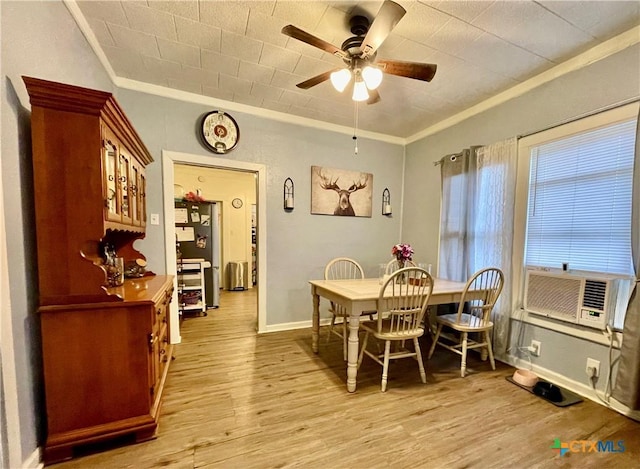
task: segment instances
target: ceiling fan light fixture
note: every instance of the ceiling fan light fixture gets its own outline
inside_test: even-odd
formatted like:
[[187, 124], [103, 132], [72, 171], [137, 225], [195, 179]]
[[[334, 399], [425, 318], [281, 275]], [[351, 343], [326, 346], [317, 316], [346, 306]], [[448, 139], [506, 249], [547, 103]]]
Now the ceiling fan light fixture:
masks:
[[362, 71], [362, 77], [366, 86], [370, 90], [374, 90], [379, 87], [382, 81], [383, 76], [383, 72], [378, 68], [371, 66], [366, 66]]
[[347, 69], [341, 69], [330, 74], [330, 78], [331, 82], [335, 89], [339, 92], [343, 92], [346, 87], [351, 79], [351, 72]]
[[369, 98], [369, 94], [365, 82], [361, 80], [355, 80], [352, 98], [355, 101], [365, 101]]

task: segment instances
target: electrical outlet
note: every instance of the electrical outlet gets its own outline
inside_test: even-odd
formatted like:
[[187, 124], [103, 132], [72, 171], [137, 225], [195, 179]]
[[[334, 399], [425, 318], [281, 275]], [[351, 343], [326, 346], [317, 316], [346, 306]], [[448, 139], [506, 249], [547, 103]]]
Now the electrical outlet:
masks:
[[599, 377], [599, 372], [600, 362], [597, 360], [591, 358], [587, 358], [586, 367], [586, 373], [588, 377], [595, 377], [595, 378]]
[[529, 349], [532, 355], [536, 356], [540, 356], [541, 350], [541, 342], [536, 340], [532, 340]]

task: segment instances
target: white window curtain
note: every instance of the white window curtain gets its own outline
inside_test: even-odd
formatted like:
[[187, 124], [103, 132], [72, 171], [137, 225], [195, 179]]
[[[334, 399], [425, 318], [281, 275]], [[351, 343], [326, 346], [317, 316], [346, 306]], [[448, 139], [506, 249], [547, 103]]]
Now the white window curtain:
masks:
[[636, 122], [635, 153], [633, 175], [632, 210], [632, 230], [631, 234], [633, 263], [636, 277], [636, 284], [628, 304], [623, 331], [623, 340], [620, 353], [620, 362], [612, 397], [633, 410], [640, 410], [640, 296], [638, 280], [640, 273], [640, 113]]
[[441, 166], [442, 195], [439, 264], [438, 276], [452, 280], [465, 281], [475, 272], [485, 267], [496, 267], [501, 269], [505, 276], [505, 284], [499, 301], [494, 309], [492, 319], [494, 323], [493, 344], [494, 352], [498, 358], [505, 356], [507, 345], [512, 293], [511, 288], [512, 269], [511, 265], [513, 238], [514, 208], [517, 159], [517, 142], [515, 137], [504, 141], [481, 147], [471, 147], [456, 155], [449, 155], [443, 158]]

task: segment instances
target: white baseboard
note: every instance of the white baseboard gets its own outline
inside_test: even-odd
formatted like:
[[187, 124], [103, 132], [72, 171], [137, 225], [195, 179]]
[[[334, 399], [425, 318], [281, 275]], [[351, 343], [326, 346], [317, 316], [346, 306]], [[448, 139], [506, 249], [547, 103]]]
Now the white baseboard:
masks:
[[41, 448], [39, 447], [34, 450], [34, 451], [22, 464], [22, 469], [43, 469], [44, 465], [41, 459]]
[[[306, 321], [295, 322], [283, 323], [272, 325], [267, 325], [264, 331], [260, 332], [261, 333], [281, 332], [282, 331], [294, 330], [308, 328], [312, 327], [312, 320], [304, 320]], [[320, 326], [330, 325], [330, 318], [325, 318], [320, 320]], [[342, 321], [339, 317], [336, 321], [336, 324]]]
[[[547, 369], [534, 364], [531, 364], [526, 360], [511, 356], [509, 356], [503, 361], [515, 367], [520, 368], [530, 369], [540, 377], [575, 393], [600, 405], [606, 405], [596, 395], [592, 387], [566, 377], [553, 371]], [[609, 408], [636, 421], [640, 421], [640, 411], [635, 411], [610, 397], [608, 405]]]

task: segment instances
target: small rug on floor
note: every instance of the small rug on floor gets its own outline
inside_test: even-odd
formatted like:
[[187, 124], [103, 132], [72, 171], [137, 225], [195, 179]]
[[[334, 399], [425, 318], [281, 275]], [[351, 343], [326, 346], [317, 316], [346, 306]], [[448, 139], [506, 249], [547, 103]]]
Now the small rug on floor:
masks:
[[[581, 402], [584, 400], [578, 395], [559, 386], [556, 386], [560, 389], [562, 396], [562, 401], [555, 402], [542, 396], [537, 396], [544, 400], [553, 404], [559, 407], [564, 407]], [[533, 387], [524, 386], [514, 381], [511, 376], [507, 376], [506, 380], [522, 388], [535, 395], [533, 391]], [[544, 380], [540, 380], [537, 382], [547, 382]]]

